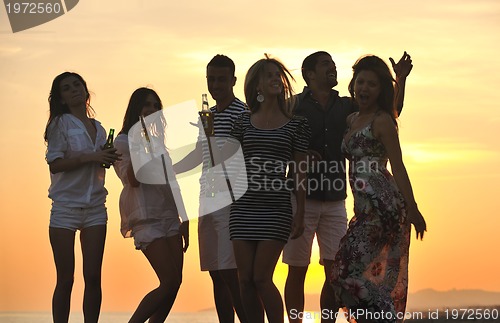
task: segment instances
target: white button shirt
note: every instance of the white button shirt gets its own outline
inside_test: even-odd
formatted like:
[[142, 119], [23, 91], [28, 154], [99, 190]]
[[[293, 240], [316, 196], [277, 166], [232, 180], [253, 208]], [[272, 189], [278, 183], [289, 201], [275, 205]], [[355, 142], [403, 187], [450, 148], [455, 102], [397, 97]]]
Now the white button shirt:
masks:
[[178, 185], [172, 185], [172, 187], [162, 184], [146, 184], [142, 183], [137, 187], [132, 187], [129, 181], [127, 173], [131, 163], [130, 151], [127, 134], [120, 134], [115, 138], [114, 145], [118, 153], [122, 155], [120, 160], [115, 162], [113, 166], [123, 185], [123, 189], [120, 196], [119, 206], [121, 218], [121, 233], [125, 238], [130, 237], [134, 226], [144, 224], [152, 224], [158, 221], [167, 220], [171, 223], [176, 223], [177, 228], [180, 225], [179, 214], [171, 189], [179, 191]]
[[[88, 163], [76, 169], [71, 171], [60, 172], [56, 174], [50, 174], [51, 180], [51, 184], [49, 188], [49, 196], [55, 205], [70, 207], [92, 207], [102, 205], [105, 203], [107, 191], [104, 187], [105, 171], [98, 163]], [[67, 113], [62, 115], [51, 122], [48, 131], [48, 145], [46, 155], [46, 159], [49, 164], [59, 158], [74, 158], [86, 153], [98, 151], [106, 141], [106, 132], [99, 122], [95, 121], [97, 132], [95, 143], [93, 143], [84, 125], [78, 118], [71, 114]]]

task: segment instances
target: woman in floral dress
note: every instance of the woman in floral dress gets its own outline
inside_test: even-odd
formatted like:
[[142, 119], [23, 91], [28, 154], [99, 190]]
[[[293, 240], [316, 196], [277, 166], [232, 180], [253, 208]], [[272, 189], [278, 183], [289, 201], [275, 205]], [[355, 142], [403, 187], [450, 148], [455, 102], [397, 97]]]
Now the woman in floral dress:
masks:
[[[411, 186], [402, 158], [397, 129], [396, 115], [394, 107], [394, 81], [386, 62], [375, 56], [367, 56], [358, 60], [353, 67], [353, 77], [349, 85], [349, 90], [360, 110], [347, 118], [348, 127], [343, 141], [342, 150], [350, 161], [349, 179], [354, 198], [354, 216], [350, 222], [346, 236], [343, 238], [332, 269], [332, 284], [339, 307], [347, 308], [349, 317], [357, 322], [403, 322], [406, 304], [408, 276], [408, 257], [410, 238], [410, 224], [414, 225], [417, 238], [422, 239], [427, 226], [415, 202]], [[390, 160], [393, 176], [385, 167]]]

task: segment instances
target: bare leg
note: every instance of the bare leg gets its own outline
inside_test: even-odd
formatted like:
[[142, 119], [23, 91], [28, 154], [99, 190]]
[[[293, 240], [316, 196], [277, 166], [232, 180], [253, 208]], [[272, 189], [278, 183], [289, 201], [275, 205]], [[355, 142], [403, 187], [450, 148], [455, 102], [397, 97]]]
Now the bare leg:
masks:
[[69, 319], [71, 294], [74, 280], [74, 273], [75, 261], [74, 250], [75, 232], [71, 230], [59, 228], [49, 228], [49, 236], [53, 254], [57, 275], [57, 281], [52, 300], [52, 311], [54, 323], [66, 323]]
[[256, 253], [258, 241], [233, 240], [233, 245], [237, 266], [241, 297], [247, 319], [252, 323], [264, 323], [264, 311], [263, 306], [257, 292], [255, 284], [253, 280], [254, 274], [255, 253]]
[[281, 241], [270, 240], [262, 241], [254, 241], [234, 240], [233, 243], [238, 270], [242, 299], [245, 309], [246, 316], [250, 322], [255, 323], [264, 322], [262, 307], [264, 308], [269, 323], [284, 323], [283, 310], [283, 305], [281, 295], [272, 280], [275, 267], [285, 243]]
[[[291, 266], [290, 264], [285, 287], [285, 301], [288, 315], [289, 323], [300, 323], [303, 321], [298, 318], [298, 314], [304, 312], [305, 297], [304, 296], [304, 289], [305, 279], [308, 268], [308, 266], [301, 267], [297, 266]], [[294, 316], [294, 319], [290, 318]], [[290, 314], [295, 313], [292, 315]]]
[[210, 275], [212, 279], [214, 287], [214, 296], [219, 323], [234, 323], [234, 312], [236, 312], [241, 323], [247, 323], [243, 306], [241, 299], [237, 269], [227, 269], [225, 270], [210, 271]]
[[156, 239], [143, 252], [153, 268], [159, 279], [160, 283], [159, 287], [150, 292], [145, 296], [132, 316], [129, 322], [144, 322], [149, 318], [150, 323], [164, 322], [170, 311], [173, 305], [182, 281], [182, 271], [183, 261], [182, 242], [180, 234], [172, 237]]
[[285, 242], [273, 240], [266, 240], [264, 241], [259, 241], [255, 257], [254, 268], [254, 282], [265, 309], [266, 315], [269, 323], [284, 323], [284, 308], [282, 298], [280, 293], [273, 281], [273, 276], [276, 265], [285, 244]]
[[106, 234], [106, 225], [98, 225], [83, 229], [80, 234], [80, 238], [83, 258], [83, 272], [85, 285], [83, 305], [84, 321], [86, 323], [97, 323], [99, 318], [102, 298], [101, 279], [101, 275], [103, 256]]
[[159, 309], [151, 316], [149, 323], [161, 323], [165, 321], [175, 301], [179, 289], [182, 282], [182, 273], [184, 256], [183, 249], [183, 244], [181, 235], [166, 238], [169, 249], [168, 255], [172, 255], [169, 261], [171, 270], [170, 273], [165, 273], [169, 278], [167, 285], [168, 294], [164, 305], [160, 305]]
[[323, 259], [324, 264], [325, 276], [325, 281], [321, 293], [320, 299], [322, 314], [324, 310], [327, 310], [328, 315], [322, 315], [321, 323], [336, 322], [335, 315], [339, 311], [339, 306], [336, 302], [333, 292], [332, 286], [330, 284], [331, 270], [334, 261], [332, 260]]
[[213, 285], [214, 298], [216, 307], [217, 314], [219, 319], [219, 323], [234, 323], [234, 312], [233, 305], [230, 292], [228, 288], [225, 283], [220, 270], [215, 270], [209, 272], [212, 279]]
[[219, 271], [220, 274], [226, 285], [229, 290], [232, 301], [233, 306], [241, 323], [247, 323], [249, 322], [246, 317], [241, 298], [240, 289], [238, 279], [238, 274], [237, 269], [229, 269], [227, 270], [223, 270]]

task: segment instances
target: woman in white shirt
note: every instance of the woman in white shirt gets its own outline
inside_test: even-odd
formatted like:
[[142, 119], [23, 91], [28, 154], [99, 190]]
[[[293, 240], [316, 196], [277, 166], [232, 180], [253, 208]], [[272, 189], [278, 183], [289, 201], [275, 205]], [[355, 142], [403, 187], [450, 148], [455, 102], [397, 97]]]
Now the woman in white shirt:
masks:
[[[161, 101], [156, 92], [148, 88], [139, 88], [131, 96], [124, 119], [122, 128], [114, 143], [115, 147], [122, 156], [121, 160], [114, 163], [114, 168], [124, 187], [120, 196], [121, 231], [124, 238], [133, 237], [136, 248], [142, 251], [152, 266], [160, 281], [160, 285], [145, 296], [132, 316], [129, 322], [144, 322], [149, 319], [149, 322], [164, 322], [172, 307], [182, 280], [183, 254], [187, 249], [189, 242], [187, 217], [181, 200], [177, 200], [181, 205], [177, 205], [173, 195], [180, 196], [180, 191], [174, 180], [167, 184], [147, 184], [139, 182], [135, 175], [131, 159], [128, 138], [129, 131], [139, 120], [140, 115], [145, 117], [162, 109]], [[181, 223], [180, 216], [184, 219]]]
[[50, 114], [44, 136], [47, 145], [46, 160], [49, 166], [51, 181], [49, 192], [52, 204], [49, 228], [49, 233], [57, 274], [57, 282], [52, 301], [53, 322], [68, 322], [70, 309], [70, 300], [74, 277], [75, 258], [74, 253], [75, 232], [79, 229], [83, 260], [83, 270], [85, 285], [83, 308], [85, 322], [98, 322], [102, 297], [101, 286], [101, 269], [106, 232], [107, 216], [105, 204], [107, 191], [104, 187], [105, 168], [101, 167], [102, 164], [110, 165], [120, 158], [114, 148], [102, 150], [106, 137], [105, 129], [93, 117], [93, 111], [90, 105], [90, 98], [86, 83], [80, 75], [65, 71], [53, 80], [49, 98]]

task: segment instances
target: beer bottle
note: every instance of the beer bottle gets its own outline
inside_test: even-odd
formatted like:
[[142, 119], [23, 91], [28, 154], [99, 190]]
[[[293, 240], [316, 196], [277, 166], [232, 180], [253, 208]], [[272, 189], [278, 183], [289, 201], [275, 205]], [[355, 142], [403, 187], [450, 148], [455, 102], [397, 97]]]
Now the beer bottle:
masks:
[[[103, 147], [103, 150], [115, 147], [113, 145], [114, 133], [114, 129], [110, 128], [109, 133], [106, 142]], [[103, 163], [102, 162], [101, 167], [106, 168], [110, 168], [111, 164]]]
[[210, 111], [208, 101], [207, 94], [202, 94], [202, 109], [199, 113], [204, 130], [207, 137], [213, 136], [214, 135], [214, 131], [213, 124], [214, 123], [213, 116], [212, 112]]
[[214, 186], [215, 180], [215, 175], [213, 169], [211, 152], [212, 148], [211, 147], [210, 138], [213, 134], [213, 116], [209, 108], [207, 94], [202, 94], [202, 109], [200, 113], [199, 112], [200, 116], [205, 133], [207, 137], [208, 151], [208, 166], [205, 174], [206, 186], [206, 190], [205, 195], [212, 198], [215, 197], [215, 190]]
[[203, 112], [207, 112], [209, 109], [208, 98], [206, 93], [202, 94], [202, 110]]

